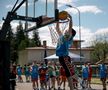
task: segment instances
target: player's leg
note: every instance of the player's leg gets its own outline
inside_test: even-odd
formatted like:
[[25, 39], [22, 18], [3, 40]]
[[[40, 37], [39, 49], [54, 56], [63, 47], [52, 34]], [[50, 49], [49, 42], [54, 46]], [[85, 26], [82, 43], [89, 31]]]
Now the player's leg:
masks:
[[[70, 90], [74, 90], [73, 83], [73, 81], [72, 76], [69, 69], [64, 60], [64, 57], [59, 57], [59, 61], [61, 65], [62, 65], [65, 70], [67, 79], [69, 84]], [[69, 65], [71, 66], [71, 62]]]

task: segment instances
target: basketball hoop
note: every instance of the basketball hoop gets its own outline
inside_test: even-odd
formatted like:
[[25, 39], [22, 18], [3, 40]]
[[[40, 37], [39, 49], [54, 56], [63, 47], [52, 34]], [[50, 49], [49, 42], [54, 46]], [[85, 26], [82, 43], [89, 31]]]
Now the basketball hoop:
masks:
[[[69, 23], [70, 21], [68, 12], [64, 11], [61, 11], [58, 15], [59, 22], [58, 20], [59, 24], [59, 27], [61, 31], [62, 34], [66, 33], [65, 32], [69, 27]], [[54, 22], [52, 25], [48, 26], [50, 31], [51, 38], [53, 46], [54, 45], [56, 45], [58, 41], [59, 37], [58, 33], [56, 31], [56, 24]]]
[[[52, 43], [54, 45], [56, 45], [58, 41], [59, 36], [57, 32], [56, 31], [56, 24], [55, 23], [53, 24], [49, 26], [48, 25], [50, 32]], [[63, 34], [64, 34], [65, 30], [67, 30], [69, 23], [69, 19], [61, 19], [63, 20], [59, 20], [60, 29]]]

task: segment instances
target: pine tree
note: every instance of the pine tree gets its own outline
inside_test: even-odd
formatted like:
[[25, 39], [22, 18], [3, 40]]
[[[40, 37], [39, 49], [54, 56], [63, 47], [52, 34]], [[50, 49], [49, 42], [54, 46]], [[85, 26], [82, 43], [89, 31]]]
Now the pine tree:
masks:
[[29, 46], [29, 39], [27, 35], [25, 35], [22, 23], [21, 22], [20, 20], [19, 25], [20, 26], [17, 26], [16, 40], [16, 45], [18, 50], [23, 50], [27, 47]]
[[37, 30], [33, 32], [33, 37], [32, 41], [34, 42], [35, 46], [39, 47], [40, 45], [41, 47], [41, 42], [38, 34], [38, 30]]

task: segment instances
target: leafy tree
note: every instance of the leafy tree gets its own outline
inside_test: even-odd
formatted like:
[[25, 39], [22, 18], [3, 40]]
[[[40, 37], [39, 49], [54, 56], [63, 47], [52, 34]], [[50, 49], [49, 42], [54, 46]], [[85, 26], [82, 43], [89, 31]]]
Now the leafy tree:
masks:
[[40, 45], [41, 47], [41, 42], [38, 34], [38, 30], [37, 30], [33, 32], [32, 44], [39, 47]]
[[104, 37], [106, 36], [102, 37], [99, 39], [95, 40], [92, 47], [94, 48], [94, 51], [91, 52], [91, 59], [95, 62], [102, 60], [104, 61], [108, 58], [107, 54], [108, 56], [108, 40]]
[[18, 54], [19, 50], [23, 50], [27, 47], [41, 46], [41, 43], [38, 35], [38, 31], [34, 32], [33, 34], [33, 38], [31, 39], [27, 37], [29, 36], [25, 35], [22, 23], [21, 22], [20, 20], [18, 27], [17, 25], [17, 32], [15, 34], [12, 32], [11, 25], [10, 27], [9, 29], [8, 27], [9, 31], [7, 35], [7, 38], [5, 39], [10, 40], [10, 44], [11, 48], [10, 47], [11, 52], [11, 56], [10, 54], [11, 60], [13, 62], [17, 62], [18, 58]]
[[29, 46], [29, 39], [27, 35], [25, 35], [23, 27], [21, 21], [20, 21], [18, 26], [17, 26], [16, 39], [16, 44], [17, 50], [23, 50], [27, 47]]
[[17, 26], [16, 38], [16, 42], [18, 46], [19, 45], [23, 39], [24, 41], [25, 39], [24, 30], [22, 24], [20, 20], [19, 25], [20, 26]]
[[25, 36], [23, 26], [20, 20], [18, 27], [17, 25], [17, 31], [14, 35], [14, 39], [12, 43], [13, 47], [14, 47], [13, 58], [17, 58], [15, 59], [16, 63], [18, 59], [18, 54], [19, 50], [24, 50], [28, 45], [28, 38], [29, 37]]
[[27, 44], [26, 46], [26, 41], [24, 40], [22, 40], [19, 45], [18, 50], [24, 50], [22, 49], [26, 48]]
[[33, 39], [29, 39], [29, 46], [31, 47], [35, 47], [36, 45], [34, 40]]
[[12, 63], [16, 62], [18, 58], [18, 57], [15, 46], [16, 42], [15, 41], [15, 36], [13, 32], [12, 31], [11, 25], [8, 29], [10, 30], [8, 30], [9, 32], [7, 34], [6, 41], [7, 39], [10, 43], [10, 59]]

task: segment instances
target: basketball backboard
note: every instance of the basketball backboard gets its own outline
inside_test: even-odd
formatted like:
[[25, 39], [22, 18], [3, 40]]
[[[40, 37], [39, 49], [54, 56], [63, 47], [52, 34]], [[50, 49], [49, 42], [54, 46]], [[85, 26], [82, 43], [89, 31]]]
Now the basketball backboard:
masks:
[[[28, 32], [38, 28], [42, 27], [51, 23], [52, 23], [57, 20], [58, 16], [57, 1], [58, 0], [34, 0], [32, 7], [33, 5], [32, 9], [33, 7], [32, 11], [33, 9], [33, 16], [34, 18], [38, 18], [39, 20], [39, 22], [37, 21], [35, 25], [35, 26], [30, 27], [27, 31]], [[29, 11], [28, 9], [28, 15], [29, 13], [30, 9]], [[37, 24], [39, 23], [39, 25]]]

